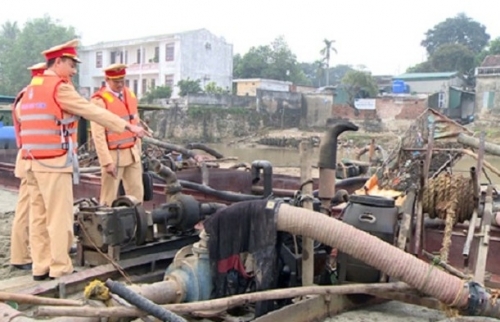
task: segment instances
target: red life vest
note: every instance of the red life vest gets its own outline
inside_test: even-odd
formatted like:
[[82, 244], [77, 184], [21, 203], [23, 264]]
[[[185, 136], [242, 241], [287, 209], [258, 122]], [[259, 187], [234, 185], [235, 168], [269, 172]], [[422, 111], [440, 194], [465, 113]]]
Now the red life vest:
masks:
[[[133, 125], [137, 125], [139, 120], [138, 113], [138, 109], [136, 96], [127, 88], [123, 88], [124, 97], [120, 100], [115, 94], [111, 92], [105, 87], [103, 87], [92, 96], [92, 98], [100, 98], [105, 104], [107, 110], [127, 121]], [[115, 133], [106, 129], [106, 138], [109, 150], [126, 149], [133, 147], [135, 145], [137, 138], [133, 132], [125, 131], [122, 133]]]
[[47, 75], [40, 75], [32, 78], [32, 80], [25, 90], [20, 101], [20, 123], [20, 133], [22, 153], [23, 159], [48, 159], [62, 156], [69, 153], [72, 157], [76, 153], [77, 145], [76, 134], [78, 121], [78, 117], [74, 116], [66, 117], [64, 113], [56, 99], [55, 94], [59, 85], [67, 82], [57, 76]]

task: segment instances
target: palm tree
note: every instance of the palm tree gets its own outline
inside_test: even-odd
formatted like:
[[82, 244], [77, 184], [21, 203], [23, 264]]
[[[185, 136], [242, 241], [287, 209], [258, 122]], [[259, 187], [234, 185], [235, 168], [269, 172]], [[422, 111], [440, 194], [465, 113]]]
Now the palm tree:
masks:
[[322, 60], [318, 60], [314, 62], [315, 69], [317, 82], [317, 87], [321, 87], [321, 80], [323, 76], [325, 73], [325, 62]]
[[337, 53], [337, 50], [332, 46], [335, 42], [335, 40], [329, 40], [325, 38], [324, 41], [325, 46], [320, 52], [320, 53], [323, 57], [323, 61], [325, 62], [326, 72], [326, 86], [330, 85], [329, 84], [329, 71], [330, 55], [331, 51]]

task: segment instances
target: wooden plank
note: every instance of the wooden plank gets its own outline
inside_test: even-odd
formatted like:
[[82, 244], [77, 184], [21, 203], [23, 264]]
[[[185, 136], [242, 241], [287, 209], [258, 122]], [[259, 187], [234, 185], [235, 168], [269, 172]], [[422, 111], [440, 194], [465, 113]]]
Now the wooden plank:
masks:
[[[95, 279], [104, 280], [108, 278], [116, 278], [121, 275], [112, 264], [108, 264], [86, 269], [76, 273], [62, 277], [56, 280], [45, 281], [34, 284], [24, 285], [25, 287], [17, 290], [18, 293], [25, 294], [40, 295], [58, 297], [59, 283], [64, 283], [67, 294], [72, 294], [83, 290], [88, 282]], [[130, 274], [138, 270], [146, 271], [151, 271], [153, 262], [156, 269], [168, 266], [175, 255], [175, 250], [157, 254], [153, 254], [131, 259], [125, 260], [118, 263], [125, 271]]]
[[339, 314], [346, 311], [371, 305], [382, 303], [387, 301], [377, 298], [372, 299], [362, 304], [357, 304], [351, 301], [347, 296], [341, 295], [330, 295], [326, 296], [316, 296], [299, 302], [269, 313], [254, 320], [254, 322], [274, 322], [278, 321], [297, 322], [303, 322], [318, 321], [327, 317]]

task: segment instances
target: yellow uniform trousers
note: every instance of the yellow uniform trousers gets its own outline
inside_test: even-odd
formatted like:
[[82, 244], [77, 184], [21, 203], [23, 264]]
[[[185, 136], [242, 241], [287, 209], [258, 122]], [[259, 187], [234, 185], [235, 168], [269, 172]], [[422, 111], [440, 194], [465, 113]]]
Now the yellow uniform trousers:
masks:
[[71, 173], [57, 172], [41, 172], [28, 170], [27, 174], [27, 178], [31, 204], [30, 220], [30, 238], [31, 252], [33, 260], [33, 276], [41, 276], [49, 273], [50, 277], [56, 278], [73, 272], [73, 267], [69, 252], [73, 243], [74, 236], [73, 229], [73, 185]]
[[15, 215], [12, 224], [11, 238], [10, 261], [11, 265], [23, 265], [32, 263], [29, 246], [29, 221], [30, 199], [28, 191], [27, 178], [20, 178], [21, 182], [20, 183], [18, 195], [18, 199], [15, 210]]
[[119, 166], [116, 170], [116, 178], [107, 173], [106, 172], [104, 167], [101, 168], [101, 180], [100, 203], [110, 206], [117, 197], [120, 180], [123, 180], [123, 187], [126, 194], [135, 197], [140, 202], [142, 202], [144, 197], [144, 190], [142, 176], [142, 166], [141, 162], [135, 162], [125, 166]]

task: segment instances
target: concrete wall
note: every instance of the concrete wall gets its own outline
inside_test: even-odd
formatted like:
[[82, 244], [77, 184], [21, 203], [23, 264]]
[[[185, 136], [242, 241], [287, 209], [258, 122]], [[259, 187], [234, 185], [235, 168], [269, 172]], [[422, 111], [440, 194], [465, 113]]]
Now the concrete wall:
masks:
[[245, 96], [240, 96], [221, 94], [192, 94], [186, 97], [186, 102], [188, 106], [214, 106], [227, 108], [234, 107], [242, 107], [250, 109], [257, 110], [257, 101], [255, 97]]
[[181, 66], [180, 73], [181, 78], [202, 79], [202, 88], [210, 82], [214, 82], [220, 87], [230, 90], [232, 89], [233, 59], [233, 46], [220, 37], [218, 37], [207, 30], [203, 29], [195, 32], [182, 34], [180, 42], [180, 62]]
[[236, 87], [236, 94], [239, 96], [256, 96], [258, 90], [272, 91], [281, 92], [289, 92], [292, 85], [292, 83], [283, 81], [267, 79], [243, 79], [235, 81]]
[[[481, 118], [487, 117], [487, 114], [490, 112], [496, 114], [500, 113], [500, 75], [493, 76], [479, 75], [476, 79], [476, 96], [475, 113]], [[493, 95], [493, 105], [489, 107], [488, 104], [488, 95]]]
[[306, 111], [305, 124], [303, 123], [306, 127], [322, 127], [326, 126], [326, 120], [332, 116], [333, 95], [317, 94], [308, 94], [303, 96], [303, 103], [305, 106]]
[[449, 86], [453, 86], [460, 87], [464, 85], [464, 81], [457, 77], [457, 78], [448, 79], [430, 80], [422, 80], [406, 81], [404, 82], [410, 86], [410, 92], [415, 92], [421, 94], [430, 94], [441, 91], [445, 91]]
[[251, 96], [255, 97], [257, 93], [257, 90], [260, 86], [260, 80], [249, 80], [247, 81], [238, 81], [236, 84], [236, 95], [239, 96]]
[[398, 121], [406, 121], [410, 122], [414, 120], [424, 112], [427, 108], [427, 99], [415, 98], [390, 97], [376, 98], [376, 108], [373, 110], [358, 110], [358, 115], [353, 108], [347, 105], [332, 105], [331, 116], [328, 122], [333, 123], [340, 120], [347, 119], [358, 123], [362, 122], [366, 131], [398, 130], [399, 125]]
[[256, 90], [256, 97], [213, 94], [205, 94], [189, 95], [185, 100], [186, 108], [193, 107], [244, 108], [255, 112], [262, 117], [263, 126], [278, 128], [305, 127], [324, 127], [333, 121], [345, 119], [356, 121], [363, 121], [365, 125], [373, 129], [377, 128], [391, 129], [390, 121], [405, 120], [412, 121], [421, 114], [427, 107], [427, 99], [412, 97], [390, 97], [376, 98], [376, 110], [362, 110], [356, 115], [354, 109], [344, 104], [333, 104], [333, 95], [315, 93], [305, 94], [299, 93]]
[[257, 89], [257, 111], [262, 114], [268, 115], [268, 117], [264, 118], [264, 125], [267, 126], [284, 128], [299, 127], [301, 123], [302, 115], [302, 94], [289, 92], [269, 91]]

